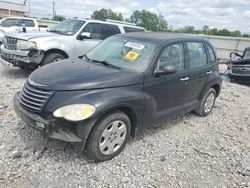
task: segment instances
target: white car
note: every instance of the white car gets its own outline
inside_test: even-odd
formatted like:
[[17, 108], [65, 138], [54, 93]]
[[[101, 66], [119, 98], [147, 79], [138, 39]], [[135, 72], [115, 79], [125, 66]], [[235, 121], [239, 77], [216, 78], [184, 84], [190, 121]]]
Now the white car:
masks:
[[109, 20], [103, 21], [87, 19], [83, 20], [73, 19], [68, 19], [56, 25], [47, 32], [19, 33], [9, 33], [4, 37], [2, 46], [1, 47], [1, 55], [0, 62], [5, 65], [17, 66], [24, 69], [28, 68], [33, 69], [62, 59], [71, 58], [76, 58], [85, 54], [91, 49], [103, 40], [112, 35], [131, 32], [145, 32], [145, 29], [129, 23]]
[[11, 32], [21, 32], [22, 30], [22, 23], [24, 23], [26, 27], [26, 31], [28, 32], [35, 31], [46, 31], [48, 28], [53, 26], [58, 23], [58, 22], [46, 20], [38, 20], [33, 18], [23, 17], [5, 17], [0, 20], [0, 41], [2, 41], [2, 39], [6, 33]]

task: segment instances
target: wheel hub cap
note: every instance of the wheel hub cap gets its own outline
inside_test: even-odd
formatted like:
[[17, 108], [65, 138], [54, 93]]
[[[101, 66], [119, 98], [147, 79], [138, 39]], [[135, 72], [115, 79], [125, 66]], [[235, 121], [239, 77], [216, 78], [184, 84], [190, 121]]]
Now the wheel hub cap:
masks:
[[125, 140], [127, 132], [127, 129], [125, 123], [122, 121], [118, 120], [110, 123], [104, 130], [100, 138], [99, 143], [99, 148], [101, 152], [105, 155], [110, 155], [114, 153], [121, 147]]
[[214, 93], [210, 93], [207, 97], [204, 105], [204, 110], [207, 114], [208, 113], [212, 110], [213, 104], [214, 106], [215, 97]]

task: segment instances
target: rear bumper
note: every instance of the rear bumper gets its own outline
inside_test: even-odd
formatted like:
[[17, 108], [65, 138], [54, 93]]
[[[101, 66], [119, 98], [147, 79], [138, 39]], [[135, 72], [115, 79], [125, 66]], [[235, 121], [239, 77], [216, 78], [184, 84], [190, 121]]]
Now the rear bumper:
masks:
[[19, 92], [14, 95], [13, 101], [14, 109], [17, 115], [27, 124], [32, 127], [45, 133], [50, 137], [56, 139], [65, 141], [70, 142], [82, 142], [82, 140], [75, 132], [76, 125], [75, 127], [74, 124], [65, 123], [62, 121], [54, 119], [46, 119], [39, 115], [40, 114], [32, 113], [23, 108], [19, 101]]

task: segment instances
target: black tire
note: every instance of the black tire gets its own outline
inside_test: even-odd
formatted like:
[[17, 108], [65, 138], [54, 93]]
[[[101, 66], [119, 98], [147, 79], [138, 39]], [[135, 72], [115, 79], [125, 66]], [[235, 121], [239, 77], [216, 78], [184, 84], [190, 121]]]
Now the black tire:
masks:
[[[195, 109], [195, 113], [198, 115], [202, 117], [204, 117], [210, 114], [214, 106], [217, 94], [216, 93], [215, 89], [211, 88], [209, 89], [208, 89], [206, 93], [205, 93], [201, 99], [199, 106]], [[210, 96], [213, 95], [214, 97], [213, 103], [210, 110], [207, 111], [205, 108], [205, 106], [206, 100], [207, 100], [209, 96]]]
[[47, 54], [44, 58], [40, 65], [41, 66], [42, 66], [55, 62], [60, 60], [65, 59], [65, 56], [59, 53], [49, 53], [51, 54]]
[[[120, 111], [114, 111], [110, 113], [101, 118], [96, 124], [91, 132], [87, 142], [86, 148], [87, 156], [91, 159], [97, 162], [99, 162], [109, 160], [116, 156], [121, 152], [124, 147], [130, 136], [131, 128], [131, 123], [129, 117], [124, 113]], [[126, 127], [126, 136], [124, 136], [124, 140], [123, 142], [115, 152], [111, 154], [105, 154], [100, 150], [99, 143], [100, 145], [103, 138], [102, 135], [107, 128], [108, 130], [108, 126], [115, 121], [123, 121]], [[115, 142], [116, 137], [113, 144], [115, 144], [113, 150], [116, 146]], [[105, 142], [111, 142], [108, 138]], [[119, 140], [118, 138], [116, 141]]]

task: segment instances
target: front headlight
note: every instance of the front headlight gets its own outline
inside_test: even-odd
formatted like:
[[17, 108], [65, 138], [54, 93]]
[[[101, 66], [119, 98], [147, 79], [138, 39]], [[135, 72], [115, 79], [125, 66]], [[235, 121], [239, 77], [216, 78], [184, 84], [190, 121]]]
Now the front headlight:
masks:
[[33, 41], [19, 40], [17, 42], [17, 49], [22, 50], [33, 48], [37, 48], [37, 43]]
[[93, 105], [87, 104], [74, 104], [70, 105], [64, 106], [58, 109], [53, 113], [54, 117], [61, 118], [63, 118], [70, 121], [81, 121], [88, 118], [92, 115], [93, 115], [95, 111], [95, 107]]

